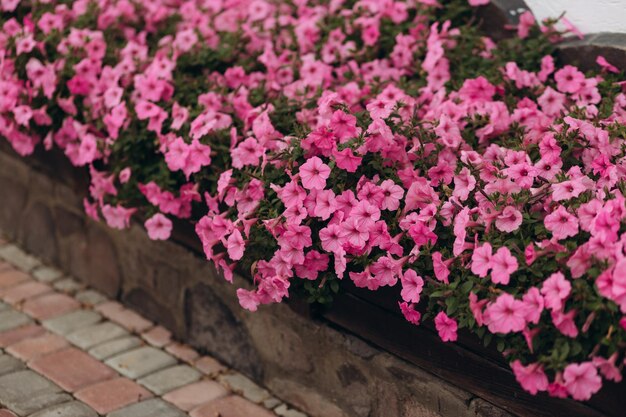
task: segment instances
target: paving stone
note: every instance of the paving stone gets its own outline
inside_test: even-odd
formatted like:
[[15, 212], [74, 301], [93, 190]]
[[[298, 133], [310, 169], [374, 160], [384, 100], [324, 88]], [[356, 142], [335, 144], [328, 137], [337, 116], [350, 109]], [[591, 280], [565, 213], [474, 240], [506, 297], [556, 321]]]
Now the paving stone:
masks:
[[85, 305], [93, 307], [107, 300], [105, 296], [98, 292], [94, 290], [89, 289], [84, 291], [79, 292], [75, 297], [78, 301]]
[[68, 342], [60, 336], [51, 333], [47, 333], [39, 336], [25, 339], [8, 347], [7, 352], [16, 357], [26, 362], [38, 357], [61, 349], [68, 346]]
[[41, 282], [47, 283], [51, 283], [61, 278], [63, 275], [62, 271], [52, 267], [45, 266], [41, 266], [32, 271], [32, 276], [36, 279]]
[[[108, 414], [107, 417], [184, 417], [188, 417], [185, 413], [164, 401], [160, 399], [150, 399], [145, 401], [131, 405]], [[248, 417], [254, 417], [252, 416], [245, 416]]]
[[165, 328], [161, 326], [156, 326], [152, 328], [141, 334], [142, 338], [152, 345], [159, 348], [163, 347], [171, 343], [171, 332]]
[[191, 363], [200, 356], [199, 355], [198, 352], [189, 346], [180, 343], [174, 342], [166, 347], [165, 350], [173, 355], [180, 360]]
[[0, 417], [16, 417], [16, 415], [9, 410], [5, 409], [1, 409], [3, 410], [0, 410]]
[[111, 322], [105, 322], [76, 330], [68, 334], [67, 338], [69, 341], [82, 349], [86, 350], [107, 341], [130, 335], [127, 331], [118, 325]]
[[195, 409], [190, 412], [191, 417], [271, 417], [275, 417], [275, 414], [239, 396], [228, 396], [210, 402]]
[[31, 319], [23, 313], [13, 310], [6, 310], [0, 313], [0, 332], [5, 332], [12, 329], [22, 326], [31, 322]]
[[38, 358], [32, 361], [29, 365], [32, 369], [38, 372], [54, 382], [69, 392], [74, 392], [91, 384], [115, 377], [115, 372], [107, 366], [93, 358], [86, 353], [74, 348], [67, 348]]
[[180, 387], [195, 382], [201, 378], [202, 374], [197, 370], [186, 365], [177, 365], [154, 373], [138, 380], [139, 383], [143, 385], [157, 395], [161, 395]]
[[281, 404], [281, 401], [278, 399], [274, 397], [271, 397], [263, 401], [262, 405], [266, 408], [269, 409], [273, 409], [277, 407], [277, 406]]
[[16, 285], [22, 282], [25, 282], [31, 280], [30, 276], [23, 272], [13, 269], [3, 270], [0, 274], [0, 289], [5, 289]]
[[45, 378], [30, 370], [23, 370], [0, 377], [0, 402], [21, 416], [27, 415], [56, 404], [69, 400], [71, 397], [63, 393], [59, 387]]
[[208, 356], [205, 356], [200, 358], [195, 361], [194, 366], [196, 368], [205, 374], [209, 376], [214, 377], [221, 373], [226, 371], [227, 369], [226, 367], [213, 358]]
[[11, 244], [0, 247], [0, 258], [4, 259], [8, 262], [20, 269], [26, 272], [29, 272], [41, 264], [39, 260], [23, 251], [23, 250], [16, 246]]
[[53, 284], [54, 288], [58, 291], [69, 294], [74, 294], [85, 287], [85, 285], [76, 281], [71, 278], [66, 278], [61, 280], [57, 281]]
[[5, 303], [1, 301], [0, 302], [0, 311], [3, 311], [11, 309], [12, 307]]
[[228, 392], [224, 387], [215, 381], [203, 380], [179, 388], [164, 395], [163, 399], [173, 404], [177, 407], [185, 411], [189, 411], [195, 408], [218, 398], [226, 396]]
[[5, 302], [14, 305], [30, 298], [50, 292], [51, 288], [47, 284], [32, 280], [24, 282], [5, 290], [0, 294]]
[[79, 302], [64, 294], [58, 293], [52, 293], [29, 299], [23, 304], [23, 311], [38, 320], [46, 320], [57, 317], [78, 309], [81, 307]]
[[113, 301], [109, 301], [98, 305], [95, 309], [107, 318], [119, 324], [131, 332], [142, 332], [152, 327], [152, 323], [134, 311], [124, 308], [120, 303]]
[[137, 379], [172, 365], [177, 362], [174, 357], [164, 352], [153, 347], [144, 346], [113, 357], [107, 360], [106, 364], [110, 366], [123, 375], [132, 379]]
[[238, 373], [232, 373], [218, 376], [219, 381], [227, 385], [233, 391], [242, 395], [249, 400], [257, 404], [261, 403], [272, 395], [268, 391], [260, 387], [250, 379]]
[[289, 409], [285, 404], [282, 404], [273, 410], [275, 413], [282, 417], [307, 417], [307, 415], [303, 413], [293, 409]]
[[9, 355], [3, 354], [0, 357], [0, 376], [3, 375], [25, 369], [25, 366], [23, 362]]
[[95, 384], [81, 390], [75, 393], [76, 398], [84, 402], [90, 406], [100, 414], [105, 414], [118, 409], [148, 398], [152, 397], [152, 394], [142, 387], [129, 379], [123, 378], [117, 378], [110, 380]]
[[100, 322], [102, 318], [99, 314], [90, 310], [84, 310], [80, 309], [42, 322], [42, 325], [47, 329], [61, 335], [66, 335], [77, 330]]
[[104, 360], [116, 355], [127, 351], [142, 345], [142, 341], [138, 337], [132, 336], [129, 336], [109, 341], [96, 346], [89, 350], [88, 353], [99, 360]]
[[19, 327], [13, 329], [5, 332], [0, 333], [0, 347], [5, 348], [27, 338], [36, 337], [45, 333], [45, 329], [40, 326], [32, 323]]
[[90, 407], [79, 401], [73, 401], [56, 405], [31, 415], [28, 417], [97, 417], [97, 413]]

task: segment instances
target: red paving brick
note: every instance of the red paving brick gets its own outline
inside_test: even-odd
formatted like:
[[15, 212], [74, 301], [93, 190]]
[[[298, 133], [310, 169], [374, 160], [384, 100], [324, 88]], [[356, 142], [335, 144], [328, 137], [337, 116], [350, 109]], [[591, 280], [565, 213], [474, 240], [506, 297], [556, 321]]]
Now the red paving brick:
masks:
[[171, 332], [161, 326], [156, 326], [151, 329], [143, 333], [142, 336], [148, 343], [156, 347], [162, 347], [168, 345], [171, 341]]
[[65, 338], [51, 333], [46, 333], [39, 336], [27, 338], [19, 342], [8, 347], [7, 352], [20, 359], [27, 362], [40, 356], [57, 351], [69, 345]]
[[92, 385], [75, 393], [75, 397], [90, 406], [100, 414], [106, 414], [112, 411], [145, 399], [153, 395], [144, 388], [129, 379], [123, 378], [116, 378]]
[[225, 387], [214, 381], [205, 380], [203, 381], [199, 381], [172, 391], [163, 396], [163, 399], [173, 404], [177, 407], [185, 411], [189, 411], [218, 398], [226, 396], [228, 392]]
[[120, 303], [113, 301], [108, 301], [98, 305], [95, 309], [97, 311], [107, 318], [117, 323], [132, 332], [142, 332], [152, 327], [152, 323], [133, 311], [125, 308]]
[[27, 281], [5, 290], [1, 296], [4, 301], [13, 305], [33, 297], [47, 293], [51, 291], [51, 289], [48, 285], [35, 281]]
[[166, 347], [165, 350], [170, 353], [176, 357], [180, 360], [190, 363], [199, 357], [198, 352], [192, 348], [186, 345], [180, 343], [174, 342]]
[[191, 411], [190, 416], [193, 417], [254, 417], [277, 417], [273, 413], [241, 397], [233, 396], [228, 396], [210, 402]]
[[56, 317], [70, 312], [80, 308], [80, 303], [71, 297], [67, 295], [59, 293], [51, 293], [36, 298], [28, 299], [23, 306], [23, 311], [27, 314], [41, 321]]
[[39, 336], [45, 333], [45, 329], [39, 325], [33, 324], [27, 324], [27, 325], [17, 328], [0, 333], [0, 348], [4, 348], [19, 342], [25, 339]]
[[5, 289], [16, 285], [22, 282], [32, 280], [29, 275], [21, 271], [16, 270], [11, 268], [0, 272], [0, 294], [2, 294]]
[[104, 364], [98, 361], [86, 353], [75, 348], [68, 348], [38, 358], [28, 364], [32, 369], [46, 377], [64, 389], [70, 392], [74, 392], [93, 384], [99, 382], [112, 378], [116, 375], [115, 371]]
[[0, 411], [0, 417], [15, 417], [17, 416], [10, 411], [5, 409], [1, 410]]
[[214, 376], [218, 374], [227, 370], [227, 368], [223, 365], [213, 358], [208, 356], [205, 356], [195, 361], [194, 366], [196, 368], [203, 373], [210, 376]]

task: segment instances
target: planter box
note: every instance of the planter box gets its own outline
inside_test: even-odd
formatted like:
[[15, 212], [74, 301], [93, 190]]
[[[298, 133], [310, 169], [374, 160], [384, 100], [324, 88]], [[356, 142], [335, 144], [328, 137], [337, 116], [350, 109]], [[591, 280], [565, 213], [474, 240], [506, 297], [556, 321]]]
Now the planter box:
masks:
[[[374, 294], [344, 282], [343, 292], [332, 306], [320, 310], [293, 299], [288, 305], [263, 306], [258, 313], [250, 313], [240, 308], [232, 286], [219, 277], [201, 253], [201, 247], [190, 223], [178, 222], [171, 242], [151, 242], [139, 224], [120, 232], [85, 218], [81, 201], [88, 187], [87, 171], [71, 167], [60, 152], [38, 153], [28, 158], [20, 158], [0, 139], [0, 228], [35, 253], [110, 296], [116, 297], [172, 330], [177, 337], [219, 358], [229, 365], [261, 381], [278, 396], [317, 417], [511, 416], [623, 416], [622, 395], [626, 394], [626, 384], [606, 383], [602, 391], [586, 404], [551, 398], [546, 395], [531, 396], [521, 389], [500, 354], [479, 344], [471, 335], [460, 335], [458, 344], [442, 343], [428, 324], [417, 327], [406, 322], [397, 309], [398, 294], [392, 289]], [[236, 275], [237, 283], [246, 285], [245, 278]]]

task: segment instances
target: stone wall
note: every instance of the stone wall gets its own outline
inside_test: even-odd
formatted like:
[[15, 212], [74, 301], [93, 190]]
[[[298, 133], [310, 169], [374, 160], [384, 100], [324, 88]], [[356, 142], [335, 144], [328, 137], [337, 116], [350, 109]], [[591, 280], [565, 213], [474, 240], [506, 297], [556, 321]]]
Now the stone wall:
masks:
[[[212, 354], [234, 368], [260, 381], [277, 396], [316, 417], [463, 417], [467, 416], [504, 417], [510, 414], [471, 394], [325, 323], [303, 317], [284, 305], [265, 306], [255, 313], [246, 312], [238, 304], [233, 286], [217, 275], [209, 263], [178, 244], [150, 241], [141, 226], [133, 225], [129, 230], [116, 231], [86, 218], [82, 209], [81, 184], [62, 181], [55, 175], [60, 168], [37, 164], [30, 158], [23, 160], [6, 148], [6, 143], [0, 143], [0, 228], [31, 251], [106, 294], [119, 299], [172, 330], [177, 338], [188, 342], [199, 350]], [[237, 285], [246, 285], [244, 278], [236, 277]]]

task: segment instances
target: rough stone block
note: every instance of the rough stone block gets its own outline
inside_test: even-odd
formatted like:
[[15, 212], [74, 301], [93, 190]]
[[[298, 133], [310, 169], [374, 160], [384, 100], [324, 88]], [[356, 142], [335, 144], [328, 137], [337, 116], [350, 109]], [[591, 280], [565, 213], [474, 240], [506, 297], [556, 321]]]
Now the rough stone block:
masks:
[[152, 347], [144, 346], [113, 357], [107, 360], [106, 364], [110, 366], [121, 374], [129, 378], [134, 379], [140, 378], [169, 366], [173, 365], [177, 362], [175, 358], [168, 354]]
[[201, 378], [202, 374], [197, 370], [186, 365], [177, 365], [154, 373], [138, 380], [138, 382], [147, 388], [155, 394], [160, 396], [182, 386], [195, 382]]

